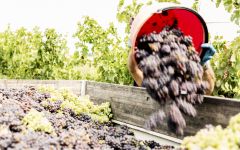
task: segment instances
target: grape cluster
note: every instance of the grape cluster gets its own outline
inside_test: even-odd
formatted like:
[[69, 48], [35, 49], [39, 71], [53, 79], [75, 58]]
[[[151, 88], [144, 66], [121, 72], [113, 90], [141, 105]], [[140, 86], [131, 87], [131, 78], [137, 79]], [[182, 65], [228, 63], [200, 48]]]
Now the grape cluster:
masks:
[[[170, 29], [166, 27], [159, 33], [153, 32], [149, 34], [143, 36], [138, 39], [135, 56], [137, 62], [140, 69], [142, 70], [144, 78], [142, 84], [143, 87], [145, 87], [150, 96], [157, 101], [162, 105], [171, 103], [168, 114], [168, 124], [170, 128], [178, 134], [183, 135], [183, 130], [186, 126], [186, 123], [182, 113], [192, 116], [196, 116], [196, 111], [193, 105], [197, 104], [202, 103], [203, 99], [203, 95], [209, 86], [207, 82], [203, 80], [203, 69], [200, 63], [200, 58], [197, 53], [194, 49], [192, 39], [190, 36], [185, 36], [180, 30], [176, 29]], [[159, 112], [152, 115], [147, 123], [147, 127], [152, 128], [164, 120], [165, 114], [164, 112]]]
[[240, 138], [239, 140], [240, 135], [239, 130], [240, 132], [240, 114], [237, 114], [237, 115], [231, 118], [229, 124], [226, 128], [223, 128], [219, 125], [215, 127], [211, 125], [207, 125], [206, 128], [202, 129], [193, 136], [185, 137], [181, 145], [181, 148], [185, 150], [198, 149], [210, 149], [215, 150], [222, 149], [231, 150], [235, 150], [240, 149]]
[[88, 150], [93, 149], [100, 150], [121, 149], [125, 150], [138, 149], [142, 150], [151, 149], [174, 149], [174, 146], [162, 145], [153, 141], [144, 141], [138, 140], [134, 137], [134, 133], [126, 126], [116, 126], [105, 117], [109, 117], [109, 110], [110, 108], [108, 104], [96, 105], [91, 102], [88, 97], [79, 97], [72, 93], [65, 90], [59, 91], [54, 89], [44, 88], [43, 87], [39, 90], [33, 87], [27, 87], [20, 89], [0, 89], [0, 149], [12, 150], [15, 149], [50, 149], [54, 150], [65, 149], [70, 149]]

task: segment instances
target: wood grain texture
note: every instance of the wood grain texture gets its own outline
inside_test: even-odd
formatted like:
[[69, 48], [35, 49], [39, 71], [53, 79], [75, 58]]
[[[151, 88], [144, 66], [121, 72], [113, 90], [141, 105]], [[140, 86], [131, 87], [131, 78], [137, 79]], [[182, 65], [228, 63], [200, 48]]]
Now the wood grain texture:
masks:
[[[146, 92], [147, 91], [143, 88], [103, 83], [100, 83], [88, 81], [87, 84], [86, 94], [90, 95], [90, 97], [94, 102], [99, 103], [110, 101], [115, 120], [121, 121], [127, 123], [140, 127], [144, 127], [145, 122], [148, 117], [153, 113], [160, 109], [168, 110], [169, 105], [164, 108], [158, 103], [152, 99], [150, 97]], [[185, 116], [187, 124], [184, 135], [183, 137], [177, 136], [168, 130], [166, 120], [165, 120], [161, 126], [153, 130], [154, 131], [182, 139], [184, 136], [191, 135], [195, 134], [199, 129], [204, 128], [206, 124], [219, 125], [226, 126], [231, 116], [233, 116], [240, 112], [240, 100], [238, 100], [209, 96], [205, 96], [203, 104], [196, 106], [198, 114], [196, 118]]]

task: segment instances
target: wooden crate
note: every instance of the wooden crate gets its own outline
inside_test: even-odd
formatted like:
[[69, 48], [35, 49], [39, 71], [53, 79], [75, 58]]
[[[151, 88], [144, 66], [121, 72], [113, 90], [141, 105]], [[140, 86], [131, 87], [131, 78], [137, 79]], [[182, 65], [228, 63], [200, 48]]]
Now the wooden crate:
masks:
[[[112, 110], [114, 116], [114, 120], [120, 121], [140, 127], [144, 128], [145, 120], [154, 112], [160, 109], [168, 109], [168, 106], [163, 108], [147, 94], [145, 88], [136, 87], [105, 83], [94, 82], [92, 81], [70, 80], [0, 80], [0, 88], [20, 88], [26, 85], [49, 85], [53, 86], [57, 88], [67, 88], [71, 90], [75, 93], [79, 95], [84, 94], [90, 95], [90, 97], [95, 103], [110, 102]], [[195, 134], [199, 129], [204, 128], [208, 124], [217, 125], [221, 124], [224, 128], [228, 123], [230, 117], [235, 115], [240, 112], [240, 100], [234, 99], [225, 98], [209, 96], [205, 96], [203, 104], [196, 106], [198, 115], [195, 118], [191, 117], [186, 117], [187, 126], [185, 130], [184, 136], [191, 135]], [[168, 130], [166, 122], [164, 123], [153, 131], [174, 137], [182, 139], [184, 137], [179, 137], [174, 134]]]

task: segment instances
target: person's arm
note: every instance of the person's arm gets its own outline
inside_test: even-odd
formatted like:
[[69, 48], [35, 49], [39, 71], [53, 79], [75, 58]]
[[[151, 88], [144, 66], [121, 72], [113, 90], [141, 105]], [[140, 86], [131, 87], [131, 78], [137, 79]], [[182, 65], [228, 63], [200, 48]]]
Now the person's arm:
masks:
[[128, 68], [134, 80], [138, 86], [141, 86], [142, 84], [143, 78], [143, 74], [141, 70], [139, 69], [136, 61], [134, 52], [131, 50], [130, 50], [128, 58]]
[[214, 47], [211, 44], [205, 43], [201, 45], [203, 53], [201, 57], [201, 63], [203, 67], [204, 71], [203, 78], [203, 80], [207, 81], [209, 83], [209, 87], [206, 92], [205, 94], [207, 95], [211, 95], [214, 89], [215, 83], [215, 75], [210, 63], [210, 59], [212, 58], [216, 51]]
[[215, 83], [215, 75], [213, 70], [211, 66], [209, 61], [205, 63], [203, 67], [204, 71], [203, 78], [203, 80], [208, 82], [209, 86], [209, 88], [207, 89], [205, 94], [207, 95], [211, 95], [214, 89]]

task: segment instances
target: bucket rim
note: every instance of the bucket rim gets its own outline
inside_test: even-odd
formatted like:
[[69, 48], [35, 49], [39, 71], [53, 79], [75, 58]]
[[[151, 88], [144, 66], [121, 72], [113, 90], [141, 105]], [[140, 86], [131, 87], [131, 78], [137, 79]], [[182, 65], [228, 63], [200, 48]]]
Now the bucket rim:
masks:
[[[180, 10], [184, 10], [189, 12], [196, 16], [197, 18], [200, 22], [202, 26], [204, 34], [203, 37], [204, 37], [203, 42], [204, 43], [208, 43], [209, 41], [209, 34], [208, 30], [207, 25], [203, 18], [198, 12], [191, 8], [177, 4], [176, 4], [165, 2], [164, 5], [152, 6], [154, 7], [148, 6], [144, 6], [146, 7], [141, 9], [148, 9], [152, 8], [153, 10], [151, 13], [147, 14], [146, 15], [144, 19], [139, 23], [141, 24], [137, 24], [136, 20], [134, 19], [130, 27], [130, 36], [131, 40], [130, 45], [132, 50], [134, 50], [136, 46], [137, 41], [136, 43], [138, 36], [139, 38], [139, 33], [143, 27], [146, 22], [155, 14], [160, 14], [165, 11], [170, 10], [175, 10], [179, 9]], [[138, 14], [137, 13], [136, 18], [139, 16], [141, 16], [141, 12], [142, 14], [144, 13], [140, 10]], [[133, 31], [133, 28], [134, 26], [136, 31]], [[201, 55], [202, 51], [201, 49], [199, 55]], [[169, 6], [166, 6], [167, 5]], [[135, 27], [136, 26], [138, 27]]]

